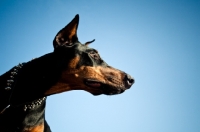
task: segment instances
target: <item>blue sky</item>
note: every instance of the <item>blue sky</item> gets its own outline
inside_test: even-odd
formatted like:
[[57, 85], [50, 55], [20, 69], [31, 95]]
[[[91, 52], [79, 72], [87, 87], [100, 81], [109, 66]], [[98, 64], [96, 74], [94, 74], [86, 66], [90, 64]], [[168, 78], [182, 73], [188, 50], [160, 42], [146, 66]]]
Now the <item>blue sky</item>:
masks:
[[200, 126], [200, 42], [200, 0], [177, 0], [173, 1], [167, 0], [148, 1], [138, 0], [120, 0], [116, 1], [104, 0], [99, 1], [53, 0], [50, 1], [40, 0], [31, 1], [25, 0], [16, 1], [12, 0], [1, 0], [0, 3], [0, 62], [0, 74], [2, 74], [14, 66], [21, 62], [25, 62], [31, 59], [53, 51], [53, 47], [52, 42], [57, 32], [67, 24], [76, 14], [80, 14], [80, 20], [78, 32], [79, 39], [82, 43], [95, 39], [97, 40], [89, 46], [97, 49], [100, 53], [102, 58], [109, 64], [130, 74], [134, 77], [136, 82], [131, 89], [122, 94], [114, 96], [94, 96], [83, 91], [72, 91], [48, 97], [46, 113], [46, 118], [51, 127], [52, 131], [57, 132], [140, 132], [200, 132]]

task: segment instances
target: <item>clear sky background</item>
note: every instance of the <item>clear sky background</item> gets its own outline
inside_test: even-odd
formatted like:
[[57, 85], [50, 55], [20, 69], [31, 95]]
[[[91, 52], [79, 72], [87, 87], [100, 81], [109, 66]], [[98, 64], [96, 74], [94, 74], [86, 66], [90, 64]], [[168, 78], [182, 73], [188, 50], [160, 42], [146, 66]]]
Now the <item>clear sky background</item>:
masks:
[[0, 0], [0, 75], [19, 63], [28, 61], [32, 59], [53, 51], [53, 47], [52, 42], [57, 32], [72, 20], [76, 14], [80, 14], [80, 20], [78, 32], [79, 40], [84, 43], [93, 39], [97, 40], [89, 46], [97, 49], [102, 57], [107, 63], [132, 75], [135, 79], [135, 83], [131, 89], [122, 94], [114, 96], [94, 96], [83, 91], [72, 91], [48, 97], [46, 112], [46, 118], [53, 132], [200, 132], [200, 0], [151, 0], [147, 1], [139, 0], [80, 0], [17, 0]]

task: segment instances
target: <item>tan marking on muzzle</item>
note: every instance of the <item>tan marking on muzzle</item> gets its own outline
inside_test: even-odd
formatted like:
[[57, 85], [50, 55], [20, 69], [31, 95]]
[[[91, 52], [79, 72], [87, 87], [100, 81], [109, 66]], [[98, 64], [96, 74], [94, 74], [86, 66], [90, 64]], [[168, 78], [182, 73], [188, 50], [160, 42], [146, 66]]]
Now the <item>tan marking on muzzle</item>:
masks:
[[97, 79], [97, 81], [99, 81], [105, 84], [108, 84], [115, 87], [119, 87], [119, 86], [123, 85], [123, 83], [124, 73], [122, 71], [115, 69], [111, 67], [104, 67], [98, 66], [96, 67], [85, 67], [85, 72], [88, 72], [85, 74], [89, 76], [88, 77], [95, 79]]

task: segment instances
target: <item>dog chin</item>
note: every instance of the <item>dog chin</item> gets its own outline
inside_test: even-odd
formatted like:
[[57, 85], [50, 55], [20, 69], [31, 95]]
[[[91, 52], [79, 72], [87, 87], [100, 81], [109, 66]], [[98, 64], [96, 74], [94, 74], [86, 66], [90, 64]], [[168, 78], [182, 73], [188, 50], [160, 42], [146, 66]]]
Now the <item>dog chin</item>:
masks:
[[94, 89], [91, 91], [87, 91], [89, 92], [95, 96], [102, 95], [100, 94], [109, 95], [114, 95], [123, 93], [125, 90], [126, 89], [120, 88], [119, 88], [105, 84], [104, 84], [101, 82], [94, 80], [88, 79], [84, 81], [85, 85], [91, 89]]
[[101, 93], [91, 93], [92, 95], [97, 96], [103, 94]]
[[123, 93], [125, 90], [121, 89], [116, 89], [118, 90], [113, 90], [109, 91], [107, 90], [100, 92], [102, 93], [98, 92], [91, 92], [93, 93], [89, 92], [93, 95], [96, 96], [104, 94], [105, 95], [115, 95]]

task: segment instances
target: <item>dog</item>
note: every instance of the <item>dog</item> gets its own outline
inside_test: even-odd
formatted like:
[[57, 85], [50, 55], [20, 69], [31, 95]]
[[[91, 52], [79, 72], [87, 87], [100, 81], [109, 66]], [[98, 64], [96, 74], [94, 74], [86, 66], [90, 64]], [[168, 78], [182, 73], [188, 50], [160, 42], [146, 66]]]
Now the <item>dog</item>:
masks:
[[70, 23], [58, 32], [53, 41], [54, 51], [32, 60], [28, 62], [17, 65], [7, 72], [0, 76], [0, 132], [51, 132], [50, 128], [45, 119], [45, 105], [47, 96], [71, 90], [84, 90], [94, 95], [98, 95], [102, 94], [109, 95], [119, 94], [130, 88], [134, 82], [134, 79], [128, 74], [110, 66], [103, 60], [101, 58], [97, 50], [96, 50], [87, 46], [95, 40], [81, 44], [78, 39], [77, 32], [79, 21], [79, 15], [77, 14]]

